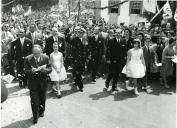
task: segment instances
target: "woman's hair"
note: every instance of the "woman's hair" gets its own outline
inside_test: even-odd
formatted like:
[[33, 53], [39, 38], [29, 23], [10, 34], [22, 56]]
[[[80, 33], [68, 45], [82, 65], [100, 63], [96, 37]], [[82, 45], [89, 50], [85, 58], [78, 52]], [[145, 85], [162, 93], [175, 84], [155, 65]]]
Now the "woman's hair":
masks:
[[132, 35], [132, 33], [130, 29], [129, 28], [125, 28], [125, 32], [127, 29], [129, 32], [129, 37], [133, 36]]
[[138, 44], [139, 49], [140, 47], [140, 40], [136, 38], [136, 39], [133, 40], [133, 44], [139, 43]]
[[176, 40], [174, 38], [170, 38], [169, 41], [169, 45], [170, 45]]
[[141, 35], [143, 39], [142, 38], [143, 42], [145, 38], [144, 35], [144, 33], [141, 32], [137, 34], [140, 35]]

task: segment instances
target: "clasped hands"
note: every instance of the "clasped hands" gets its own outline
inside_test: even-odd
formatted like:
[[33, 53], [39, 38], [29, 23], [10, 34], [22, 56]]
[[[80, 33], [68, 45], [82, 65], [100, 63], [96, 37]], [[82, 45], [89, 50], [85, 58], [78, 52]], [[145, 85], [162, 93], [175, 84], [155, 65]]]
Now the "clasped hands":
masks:
[[45, 68], [43, 67], [36, 68], [32, 67], [32, 72], [34, 73], [39, 71], [44, 72], [45, 70]]

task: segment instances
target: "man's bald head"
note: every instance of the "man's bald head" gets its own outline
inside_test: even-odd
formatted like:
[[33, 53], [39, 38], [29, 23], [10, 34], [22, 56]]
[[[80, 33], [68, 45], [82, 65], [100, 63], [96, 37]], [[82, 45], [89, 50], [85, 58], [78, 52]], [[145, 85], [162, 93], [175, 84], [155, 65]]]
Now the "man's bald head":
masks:
[[41, 54], [42, 53], [42, 49], [40, 45], [39, 44], [35, 44], [33, 47], [33, 55], [38, 58]]

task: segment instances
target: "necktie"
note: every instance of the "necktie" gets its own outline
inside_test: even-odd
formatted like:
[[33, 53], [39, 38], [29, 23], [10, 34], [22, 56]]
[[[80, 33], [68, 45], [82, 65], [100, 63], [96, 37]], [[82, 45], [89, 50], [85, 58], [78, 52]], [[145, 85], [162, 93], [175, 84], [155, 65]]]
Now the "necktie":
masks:
[[147, 47], [148, 51], [148, 57], [150, 60], [150, 51], [149, 46]]
[[55, 42], [59, 43], [58, 42], [58, 38], [56, 37], [55, 37]]
[[38, 66], [39, 60], [38, 62], [39, 58], [35, 58], [37, 67], [38, 67]]
[[22, 45], [23, 47], [24, 42], [23, 38], [20, 39]]
[[150, 56], [150, 51], [149, 46], [147, 47], [148, 53]]

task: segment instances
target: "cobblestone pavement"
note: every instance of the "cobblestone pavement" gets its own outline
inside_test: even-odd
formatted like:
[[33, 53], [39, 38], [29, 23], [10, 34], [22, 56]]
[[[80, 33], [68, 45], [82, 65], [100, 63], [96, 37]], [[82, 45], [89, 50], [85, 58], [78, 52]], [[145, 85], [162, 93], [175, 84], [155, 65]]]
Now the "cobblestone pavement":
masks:
[[119, 92], [115, 93], [108, 90], [107, 92], [103, 91], [104, 84], [105, 80], [101, 78], [95, 83], [90, 83], [87, 81], [85, 81], [84, 88], [84, 92], [78, 92], [72, 83], [67, 83], [62, 85], [62, 91], [63, 97], [60, 99], [56, 98], [56, 94], [53, 94], [48, 92], [47, 97], [45, 116], [43, 118], [39, 118], [38, 124], [34, 125], [32, 123], [32, 114], [30, 104], [29, 89], [19, 89], [18, 85], [17, 83], [7, 84], [9, 95], [8, 99], [2, 104], [1, 115], [1, 127], [4, 128], [175, 128], [176, 124], [176, 89], [174, 86], [170, 89], [165, 89], [161, 86], [155, 81], [151, 82], [149, 89], [151, 91], [149, 95], [144, 92], [140, 92], [140, 96], [135, 97], [132, 91], [125, 91], [123, 85], [119, 86]]

